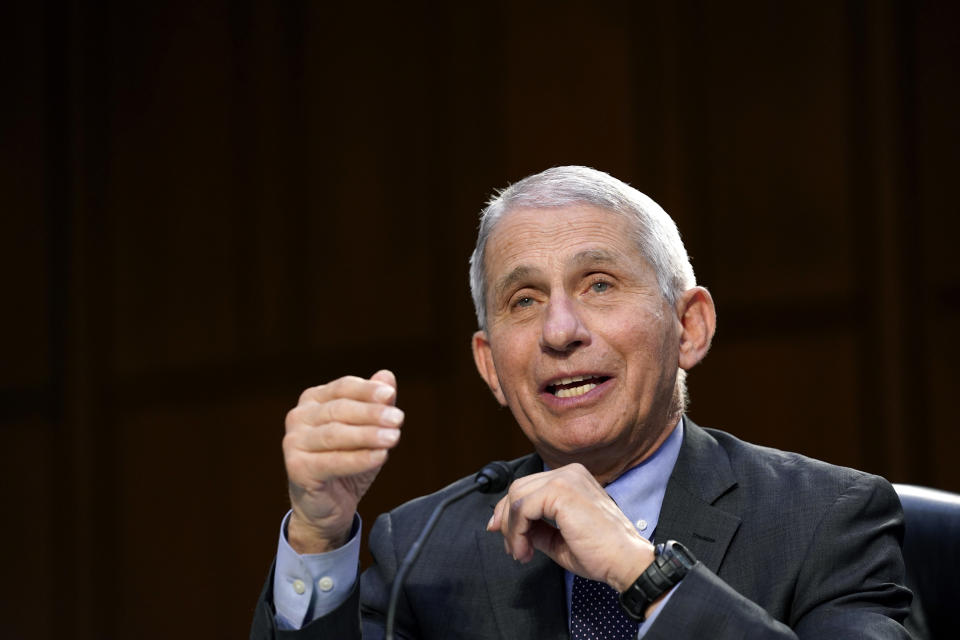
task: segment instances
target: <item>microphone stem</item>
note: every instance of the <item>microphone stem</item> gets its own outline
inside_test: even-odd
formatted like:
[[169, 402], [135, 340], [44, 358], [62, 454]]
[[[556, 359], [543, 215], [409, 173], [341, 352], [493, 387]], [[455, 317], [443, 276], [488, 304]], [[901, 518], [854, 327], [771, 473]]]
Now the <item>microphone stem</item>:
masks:
[[393, 581], [386, 620], [386, 631], [385, 640], [394, 640], [393, 634], [394, 622], [399, 595], [406, 577], [420, 553], [423, 544], [435, 526], [443, 510], [452, 503], [475, 491], [483, 489], [490, 481], [485, 477], [478, 477], [474, 483], [467, 486], [443, 500], [433, 511], [423, 530], [408, 551]]

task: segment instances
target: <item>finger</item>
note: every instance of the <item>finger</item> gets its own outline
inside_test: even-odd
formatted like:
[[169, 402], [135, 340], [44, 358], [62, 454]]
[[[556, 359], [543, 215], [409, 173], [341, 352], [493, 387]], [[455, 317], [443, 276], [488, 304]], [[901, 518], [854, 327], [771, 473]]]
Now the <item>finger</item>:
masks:
[[539, 472], [514, 480], [511, 484], [506, 495], [495, 505], [494, 512], [487, 524], [487, 530], [503, 532], [509, 528], [509, 511], [511, 503], [517, 500], [521, 500], [532, 492], [539, 489], [548, 482], [553, 472]]
[[340, 398], [347, 398], [362, 401], [383, 403], [392, 402], [396, 394], [395, 382], [393, 386], [381, 380], [369, 380], [354, 376], [345, 376], [326, 384], [306, 389], [301, 395], [298, 404], [310, 401], [321, 403]]
[[503, 496], [494, 507], [494, 512], [487, 524], [487, 530], [493, 532], [501, 530], [502, 524], [502, 512], [508, 502], [508, 496]]
[[563, 537], [561, 532], [555, 527], [543, 520], [539, 520], [532, 523], [526, 537], [530, 544], [533, 548], [541, 551], [555, 561], [557, 561], [559, 550], [563, 545]]
[[299, 431], [291, 434], [288, 445], [292, 448], [305, 452], [350, 451], [362, 449], [388, 449], [393, 447], [398, 443], [401, 431], [396, 428], [385, 428], [370, 426], [360, 426], [337, 423], [331, 423], [321, 427]]
[[557, 471], [547, 471], [532, 474], [515, 479], [508, 488], [507, 495], [511, 496], [515, 499], [519, 499], [549, 483], [555, 475]]
[[374, 374], [370, 379], [371, 381], [383, 383], [397, 390], [397, 381], [393, 372], [386, 369], [381, 369]]
[[352, 476], [376, 470], [385, 463], [388, 453], [385, 449], [365, 449], [352, 451], [318, 452], [308, 453], [296, 452], [286, 458], [288, 475], [289, 479], [293, 482], [307, 486], [326, 482], [332, 478]]
[[515, 559], [517, 558], [514, 547], [511, 543], [511, 537], [515, 527], [512, 526], [510, 520], [510, 507], [511, 503], [510, 496], [506, 495], [494, 506], [494, 512], [487, 524], [487, 530], [493, 532], [499, 531], [503, 537], [504, 550], [509, 555], [513, 555]]
[[[529, 521], [526, 532], [523, 534], [526, 550], [520, 548], [516, 543], [512, 544], [505, 534], [503, 541], [505, 552], [521, 562], [529, 561], [533, 556], [533, 549], [541, 551], [556, 561], [558, 552], [563, 543], [562, 533], [554, 526], [542, 519], [533, 521]], [[511, 501], [509, 496], [505, 496], [495, 506], [493, 515], [488, 523], [488, 531], [502, 531], [507, 525], [504, 521], [510, 512]]]
[[527, 534], [531, 527], [533, 522], [540, 520], [543, 516], [543, 500], [546, 495], [541, 491], [542, 481], [527, 482], [525, 487], [516, 488], [512, 487], [509, 493], [503, 500], [499, 512], [500, 518], [499, 529], [504, 538], [507, 550], [517, 560], [525, 562], [532, 558], [533, 548], [527, 538]]
[[539, 495], [535, 493], [511, 502], [505, 513], [505, 526], [501, 529], [509, 549], [515, 559], [521, 562], [526, 562], [533, 558], [534, 549], [527, 535], [534, 521], [538, 521], [542, 516], [542, 507], [538, 499]]
[[535, 493], [545, 492], [538, 504], [544, 510], [540, 517], [556, 521], [559, 515], [558, 508], [562, 503], [568, 506], [576, 504], [593, 505], [608, 504], [619, 510], [612, 498], [586, 469], [580, 464], [572, 464], [557, 469], [532, 475], [522, 478], [510, 487], [509, 494], [513, 500], [523, 500]]
[[558, 529], [562, 508], [570, 509], [574, 504], [582, 504], [585, 509], [595, 507], [598, 501], [611, 499], [586, 470], [577, 464], [565, 467], [525, 477], [512, 484], [505, 499], [505, 503], [500, 513], [499, 529], [504, 536], [508, 548], [515, 558], [523, 562], [531, 560], [536, 547], [546, 552], [546, 545], [554, 545], [556, 537], [562, 539], [562, 533]]
[[402, 424], [404, 417], [404, 412], [394, 406], [371, 402], [366, 402], [345, 398], [340, 398], [322, 403], [308, 402], [293, 409], [288, 415], [288, 430], [295, 429], [298, 425], [318, 426], [330, 423], [339, 423], [357, 425], [377, 425], [396, 428]]

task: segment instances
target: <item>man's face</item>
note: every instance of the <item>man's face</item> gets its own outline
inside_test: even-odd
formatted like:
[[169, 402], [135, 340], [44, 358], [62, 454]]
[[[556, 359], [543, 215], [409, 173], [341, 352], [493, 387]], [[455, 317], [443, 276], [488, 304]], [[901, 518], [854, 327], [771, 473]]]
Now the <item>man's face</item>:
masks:
[[507, 214], [496, 226], [486, 246], [488, 329], [474, 336], [474, 352], [478, 367], [500, 403], [508, 405], [527, 437], [551, 467], [579, 460], [598, 476], [622, 465], [618, 472], [642, 459], [664, 438], [677, 418], [673, 398], [682, 328], [676, 312], [663, 298], [653, 271], [636, 246], [630, 223], [623, 216], [590, 206], [573, 206], [559, 209], [518, 209]]

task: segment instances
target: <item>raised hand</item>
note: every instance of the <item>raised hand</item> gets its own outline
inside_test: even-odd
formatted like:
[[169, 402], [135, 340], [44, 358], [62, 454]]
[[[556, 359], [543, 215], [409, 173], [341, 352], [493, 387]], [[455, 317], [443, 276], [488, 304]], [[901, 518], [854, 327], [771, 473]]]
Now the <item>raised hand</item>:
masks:
[[397, 394], [395, 377], [390, 371], [381, 370], [369, 379], [349, 376], [304, 391], [296, 407], [287, 413], [283, 449], [293, 515], [290, 520], [287, 533], [290, 544], [299, 553], [317, 553], [331, 550], [343, 545], [348, 538], [354, 513], [360, 500], [369, 488], [386, 460], [388, 451], [398, 443], [404, 413], [394, 406]]

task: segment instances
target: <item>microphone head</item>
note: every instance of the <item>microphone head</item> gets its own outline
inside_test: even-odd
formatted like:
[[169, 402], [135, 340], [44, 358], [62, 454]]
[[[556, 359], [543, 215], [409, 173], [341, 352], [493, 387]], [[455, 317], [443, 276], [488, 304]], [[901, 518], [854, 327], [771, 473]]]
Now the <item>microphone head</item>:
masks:
[[475, 481], [479, 486], [478, 490], [482, 493], [495, 493], [503, 490], [509, 485], [513, 478], [513, 469], [505, 461], [495, 461], [484, 466], [476, 476]]

